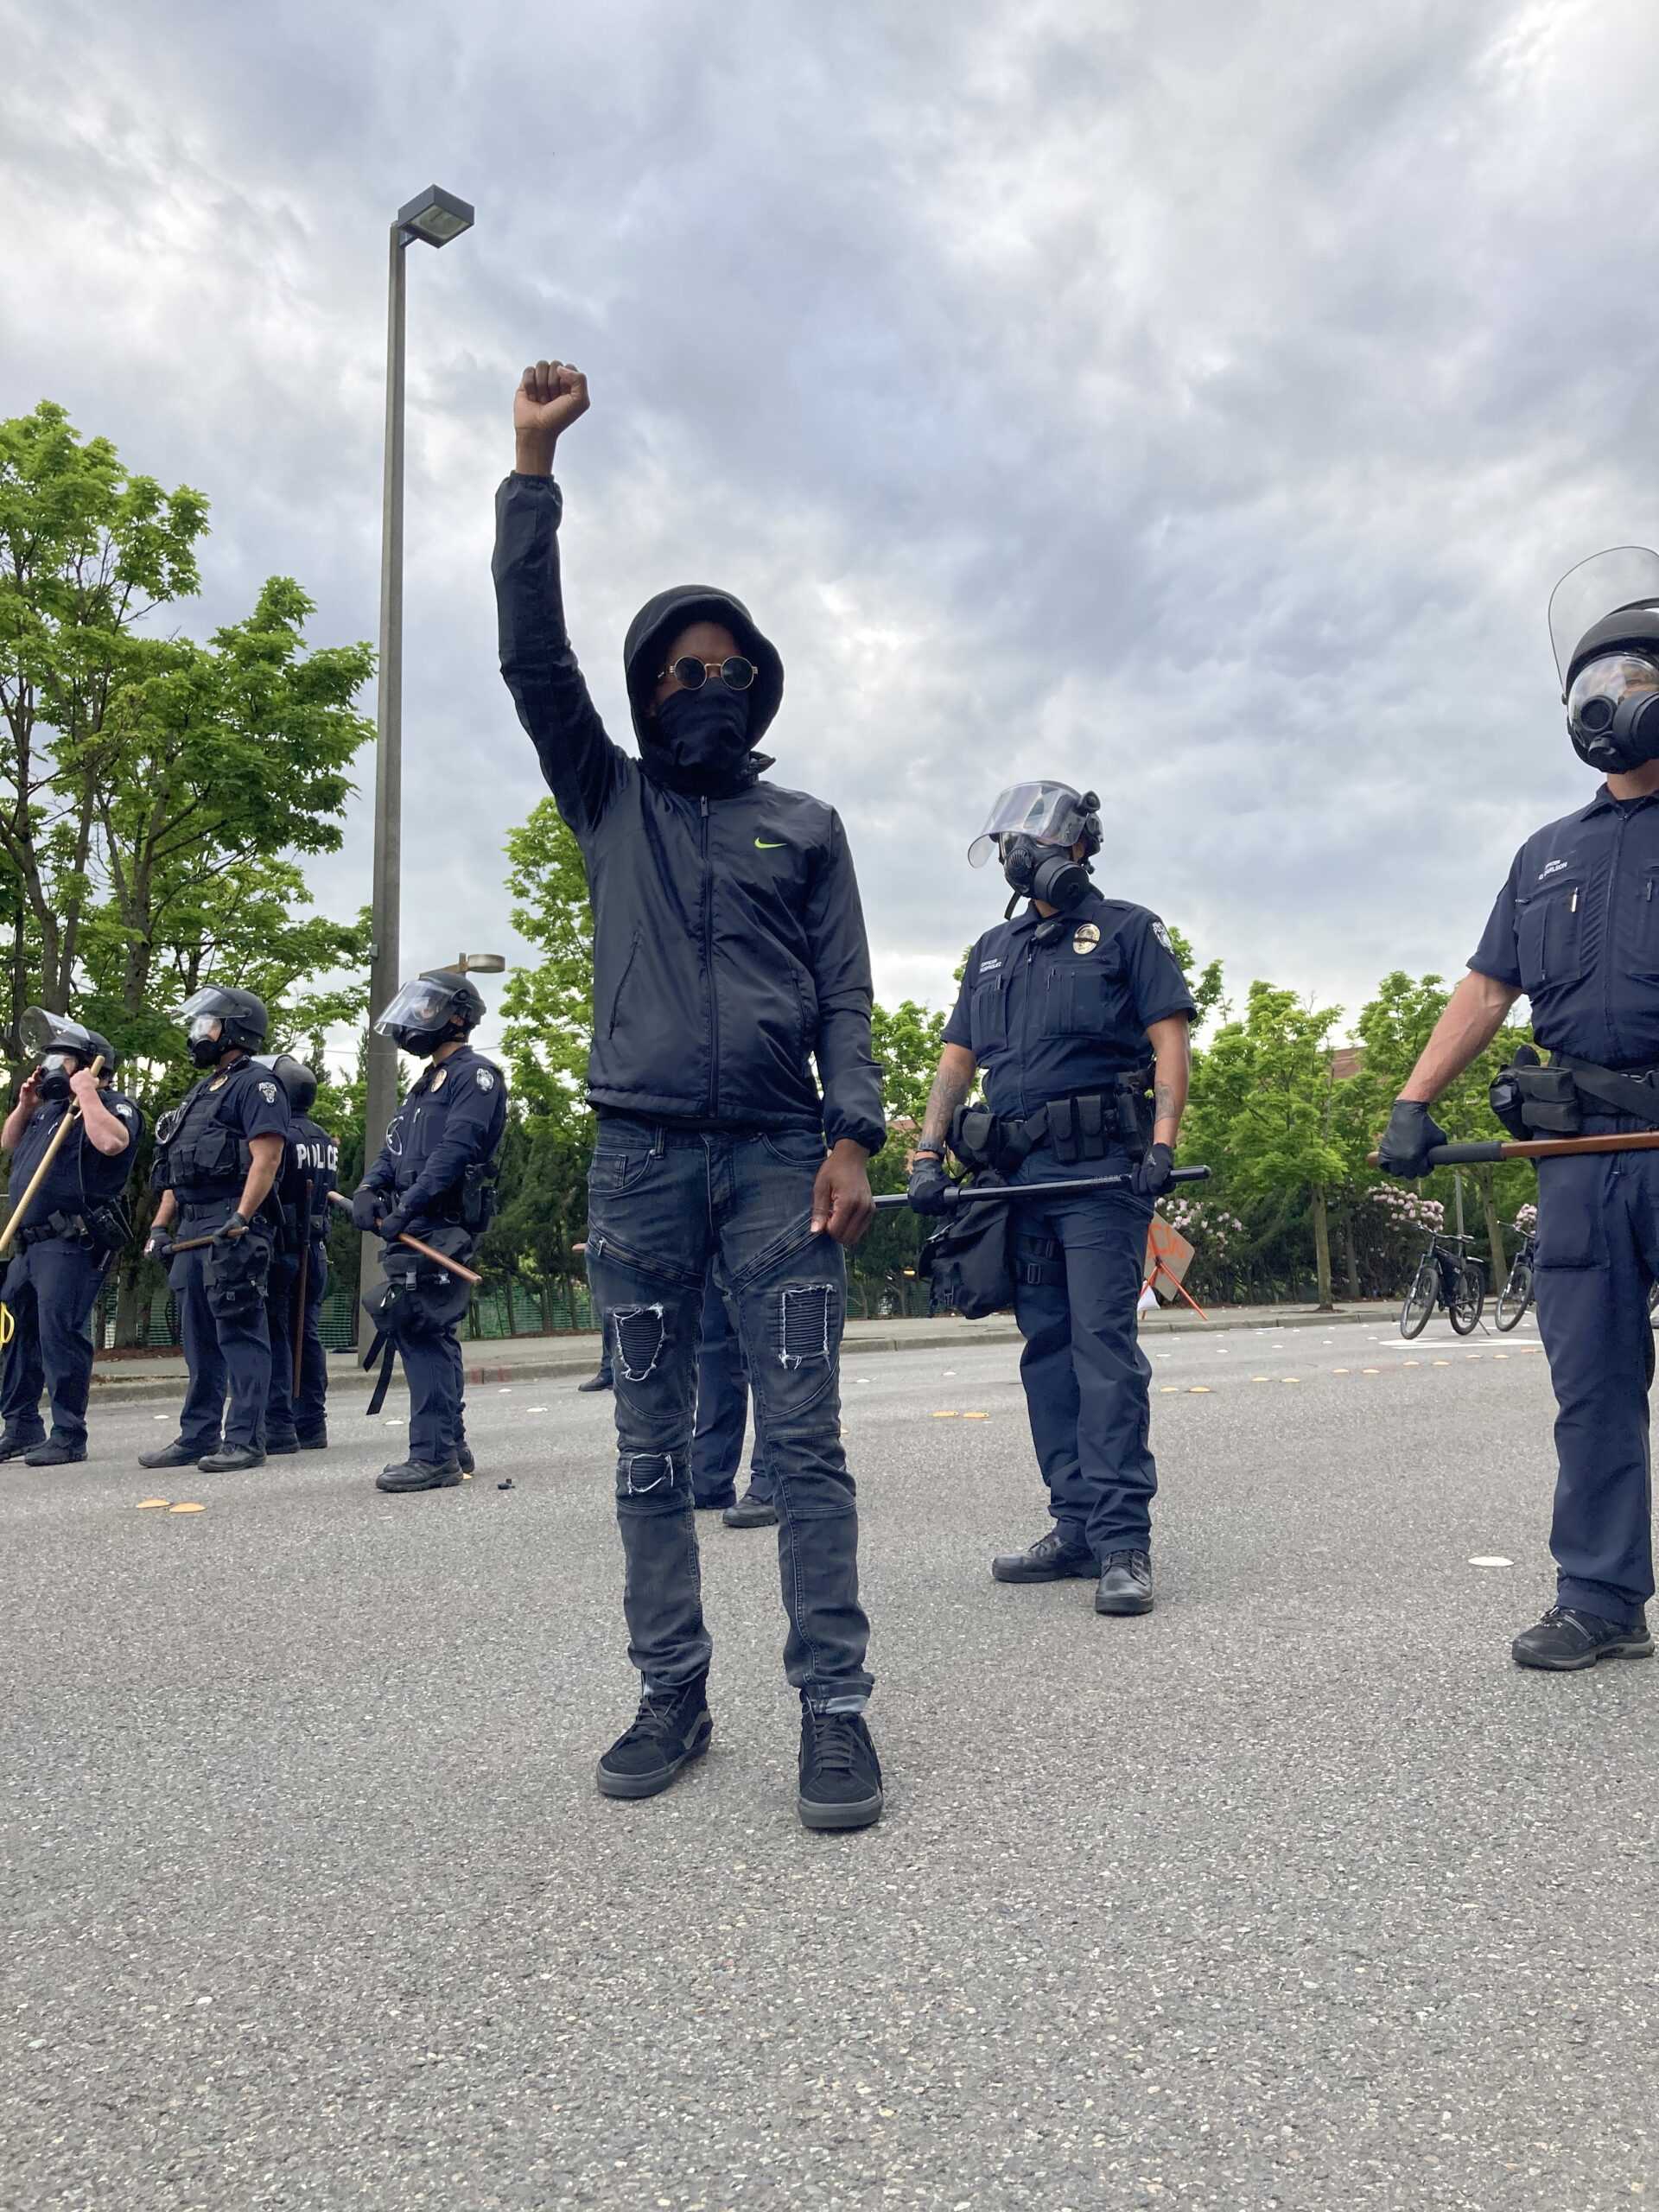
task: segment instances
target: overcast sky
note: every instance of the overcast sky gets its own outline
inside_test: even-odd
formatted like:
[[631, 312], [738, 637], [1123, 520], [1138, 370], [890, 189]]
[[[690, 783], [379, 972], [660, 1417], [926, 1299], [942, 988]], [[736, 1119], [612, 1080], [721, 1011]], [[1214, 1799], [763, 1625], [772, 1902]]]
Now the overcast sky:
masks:
[[[0, 413], [53, 397], [141, 469], [203, 489], [214, 512], [196, 631], [245, 612], [265, 574], [293, 574], [317, 600], [316, 642], [373, 637], [377, 607], [387, 223], [399, 203], [434, 180], [477, 203], [476, 231], [410, 261], [404, 957], [410, 969], [470, 950], [511, 950], [501, 842], [543, 789], [497, 672], [489, 562], [493, 489], [511, 461], [510, 397], [526, 359], [560, 355], [588, 371], [594, 405], [560, 452], [571, 632], [613, 733], [626, 738], [620, 640], [642, 598], [687, 576], [730, 584], [781, 646], [788, 674], [773, 774], [838, 806], [859, 861], [880, 995], [947, 1003], [961, 948], [1001, 912], [995, 878], [968, 870], [963, 849], [1002, 783], [1046, 772], [1103, 796], [1103, 887], [1158, 908], [1243, 987], [1257, 975], [1354, 1008], [1387, 968], [1460, 969], [1518, 842], [1594, 789], [1566, 740], [1544, 616], [1558, 575], [1603, 545], [1659, 538], [1655, 360], [1659, 58], [1650, 0], [1332, 7], [1329, 0], [892, 0], [353, 4], [0, 1]], [[342, 855], [314, 871], [320, 902], [346, 915], [368, 896], [369, 753]]]

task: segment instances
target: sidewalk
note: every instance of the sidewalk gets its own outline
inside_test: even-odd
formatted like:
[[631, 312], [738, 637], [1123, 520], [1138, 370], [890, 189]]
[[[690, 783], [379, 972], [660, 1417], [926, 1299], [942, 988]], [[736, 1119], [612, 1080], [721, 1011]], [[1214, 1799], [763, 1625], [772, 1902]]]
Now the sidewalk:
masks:
[[[596, 1370], [600, 1338], [590, 1333], [515, 1338], [462, 1344], [467, 1382], [482, 1383], [583, 1377]], [[845, 1330], [844, 1351], [849, 1357], [935, 1348], [961, 1350], [988, 1344], [1019, 1344], [1019, 1334], [1011, 1315], [970, 1322], [949, 1319], [849, 1320]], [[1141, 1319], [1142, 1336], [1270, 1328], [1276, 1330], [1393, 1321], [1396, 1304], [1366, 1301], [1345, 1305], [1325, 1315], [1304, 1306], [1216, 1308], [1203, 1320], [1188, 1308], [1165, 1309]], [[92, 1376], [94, 1402], [103, 1405], [183, 1396], [187, 1370], [181, 1352], [149, 1357], [98, 1357]], [[372, 1383], [351, 1353], [329, 1354], [328, 1377], [330, 1394], [368, 1390]]]

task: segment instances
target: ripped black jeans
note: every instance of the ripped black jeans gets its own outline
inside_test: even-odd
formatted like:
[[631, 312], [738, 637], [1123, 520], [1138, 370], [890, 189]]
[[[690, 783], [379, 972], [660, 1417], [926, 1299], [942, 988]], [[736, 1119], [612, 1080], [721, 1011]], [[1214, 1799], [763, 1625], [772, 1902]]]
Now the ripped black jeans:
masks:
[[709, 1262], [718, 1254], [749, 1354], [758, 1437], [774, 1482], [783, 1599], [789, 1623], [785, 1675], [817, 1710], [858, 1712], [872, 1688], [864, 1662], [869, 1626], [858, 1600], [855, 1491], [840, 1440], [839, 1357], [846, 1291], [841, 1248], [810, 1228], [810, 1192], [825, 1151], [820, 1136], [805, 1133], [702, 1134], [604, 1116], [590, 1169], [587, 1265], [613, 1366], [618, 1436], [617, 1510], [625, 1555], [625, 1606], [632, 1661], [651, 1690], [683, 1685], [708, 1668], [712, 1645], [703, 1618], [690, 1468], [701, 1313]]

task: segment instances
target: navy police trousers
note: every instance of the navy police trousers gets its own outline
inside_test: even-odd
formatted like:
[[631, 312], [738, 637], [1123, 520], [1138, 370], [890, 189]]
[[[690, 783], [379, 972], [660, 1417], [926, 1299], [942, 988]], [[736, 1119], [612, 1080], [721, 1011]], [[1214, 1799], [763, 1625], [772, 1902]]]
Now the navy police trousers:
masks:
[[53, 1438], [72, 1447], [84, 1448], [93, 1348], [88, 1325], [108, 1255], [77, 1237], [48, 1237], [30, 1243], [13, 1258], [4, 1277], [3, 1298], [14, 1320], [13, 1335], [6, 1351], [0, 1406], [6, 1432], [21, 1442], [37, 1443], [45, 1440], [39, 1405], [43, 1388], [49, 1392]]

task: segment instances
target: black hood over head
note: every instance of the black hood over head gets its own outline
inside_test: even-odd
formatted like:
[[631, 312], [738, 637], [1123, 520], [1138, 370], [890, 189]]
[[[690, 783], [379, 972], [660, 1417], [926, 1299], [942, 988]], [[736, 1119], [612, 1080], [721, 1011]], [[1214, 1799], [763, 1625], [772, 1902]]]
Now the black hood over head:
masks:
[[624, 645], [626, 682], [634, 728], [642, 748], [658, 747], [654, 717], [650, 713], [651, 696], [662, 667], [664, 650], [678, 632], [700, 620], [718, 623], [731, 630], [741, 654], [754, 663], [758, 673], [749, 694], [748, 742], [752, 748], [757, 745], [778, 712], [785, 682], [782, 660], [776, 649], [757, 627], [745, 604], [733, 594], [703, 585], [680, 585], [657, 594], [640, 609], [629, 626]]

